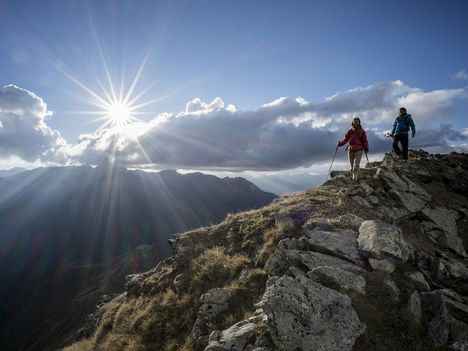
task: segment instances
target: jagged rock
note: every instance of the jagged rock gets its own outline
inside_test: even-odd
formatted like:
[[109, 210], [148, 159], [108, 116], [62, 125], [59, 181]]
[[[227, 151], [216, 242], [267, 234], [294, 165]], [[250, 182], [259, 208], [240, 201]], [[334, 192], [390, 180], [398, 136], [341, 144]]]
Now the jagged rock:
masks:
[[435, 316], [429, 323], [428, 334], [428, 338], [432, 345], [436, 347], [440, 347], [446, 345], [449, 339], [450, 327], [450, 320], [445, 302], [441, 293], [437, 293], [432, 300], [433, 307]]
[[305, 251], [291, 251], [293, 250], [287, 252], [288, 259], [293, 263], [297, 264], [301, 264], [305, 266], [308, 270], [312, 270], [317, 267], [324, 266], [334, 266], [346, 270], [360, 273], [366, 271], [358, 266], [347, 261], [331, 256], [323, 254], [317, 252]]
[[351, 350], [357, 338], [365, 331], [366, 327], [359, 319], [351, 304], [350, 298], [336, 291], [322, 286], [305, 277], [298, 277], [294, 278], [283, 276], [265, 290], [261, 303], [268, 317], [268, 326], [275, 345], [279, 350], [297, 350], [310, 351], [314, 350], [343, 351]]
[[408, 272], [406, 275], [413, 284], [418, 291], [429, 291], [430, 287], [426, 280], [424, 276], [421, 272]]
[[429, 307], [432, 311], [434, 315], [433, 319], [429, 322], [428, 337], [433, 345], [439, 347], [449, 343], [460, 342], [458, 343], [468, 342], [468, 306], [462, 298], [452, 290], [446, 289], [441, 289], [435, 291], [423, 294], [429, 303]]
[[200, 306], [197, 314], [197, 318], [192, 328], [191, 336], [194, 341], [197, 341], [202, 335], [206, 334], [206, 324], [215, 318], [221, 313], [225, 311], [229, 308], [229, 301], [233, 295], [232, 290], [225, 288], [213, 288], [206, 293], [201, 296], [200, 299], [201, 306]]
[[394, 260], [390, 259], [384, 259], [380, 260], [371, 258], [368, 259], [369, 263], [372, 268], [372, 269], [386, 272], [391, 273], [395, 271], [395, 265]]
[[458, 237], [458, 229], [456, 223], [457, 218], [458, 220], [458, 214], [457, 212], [438, 207], [434, 209], [426, 208], [421, 210], [420, 215], [425, 219], [432, 222], [437, 225], [438, 229], [442, 230], [442, 234], [437, 237], [439, 243], [444, 247], [451, 249], [462, 256], [466, 256], [466, 253], [461, 238]]
[[351, 213], [347, 213], [347, 214], [342, 215], [332, 219], [330, 222], [336, 226], [347, 228], [358, 229], [364, 220], [360, 217]]
[[354, 200], [354, 201], [362, 207], [371, 208], [372, 208], [372, 206], [367, 200], [360, 196], [356, 196], [358, 195], [350, 197]]
[[313, 270], [308, 272], [307, 274], [311, 279], [331, 288], [337, 287], [341, 289], [351, 290], [364, 295], [365, 293], [366, 282], [364, 278], [357, 274], [341, 269], [337, 267], [329, 266], [322, 266], [313, 269]]
[[312, 250], [328, 254], [345, 259], [362, 266], [365, 264], [358, 250], [357, 233], [351, 230], [345, 230], [341, 232], [336, 232], [317, 230], [307, 231], [305, 233]]
[[426, 203], [431, 200], [431, 195], [419, 185], [411, 180], [403, 174], [399, 175], [390, 169], [379, 168], [374, 178], [382, 180], [390, 190], [389, 192], [392, 196], [395, 199], [410, 212], [412, 213], [416, 212], [425, 207]]
[[274, 252], [267, 260], [265, 264], [265, 270], [269, 275], [273, 276], [278, 275], [282, 275], [288, 268], [292, 263], [288, 261], [287, 252], [290, 250], [297, 250], [303, 248], [296, 238], [291, 239], [287, 238], [289, 239], [284, 239], [279, 242]]
[[416, 319], [414, 320], [420, 321], [422, 315], [421, 306], [421, 299], [419, 293], [415, 290], [410, 296], [407, 303], [407, 309], [410, 314]]
[[403, 239], [401, 231], [398, 227], [391, 225], [381, 221], [371, 220], [363, 222], [359, 229], [358, 243], [360, 252], [367, 257], [379, 260], [386, 259], [393, 259], [398, 262], [406, 262], [409, 256], [410, 249]]
[[[251, 350], [253, 345], [256, 327], [256, 324], [245, 321], [240, 321], [224, 331], [214, 331], [210, 334], [208, 346], [205, 349], [205, 351], [223, 351], [227, 350], [232, 351], [238, 351]], [[247, 347], [249, 343], [251, 347]]]
[[394, 207], [391, 208], [387, 206], [383, 205], [379, 207], [376, 210], [382, 214], [382, 218], [386, 220], [391, 220], [392, 223], [397, 222], [403, 218], [404, 218], [410, 213], [406, 209]]

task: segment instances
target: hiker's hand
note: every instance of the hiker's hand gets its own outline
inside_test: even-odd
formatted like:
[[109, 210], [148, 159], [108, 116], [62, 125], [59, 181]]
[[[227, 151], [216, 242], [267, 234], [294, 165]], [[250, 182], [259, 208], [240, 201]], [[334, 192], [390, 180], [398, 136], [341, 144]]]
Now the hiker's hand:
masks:
[[369, 153], [368, 152], [368, 149], [364, 149], [365, 154]]
[[412, 138], [416, 137], [415, 136], [415, 132], [412, 133]]
[[336, 145], [336, 147], [340, 147], [340, 145], [338, 144], [340, 144], [339, 141], [338, 141]]

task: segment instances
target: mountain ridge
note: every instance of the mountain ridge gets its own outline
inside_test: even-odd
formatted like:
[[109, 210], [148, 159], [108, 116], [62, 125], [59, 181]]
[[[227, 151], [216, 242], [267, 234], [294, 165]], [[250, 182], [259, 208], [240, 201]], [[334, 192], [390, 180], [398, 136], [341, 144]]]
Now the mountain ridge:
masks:
[[221, 350], [258, 351], [289, 350], [432, 350], [464, 350], [468, 345], [468, 268], [466, 251], [468, 244], [468, 154], [431, 155], [421, 150], [411, 150], [409, 162], [402, 162], [390, 154], [361, 172], [361, 182], [351, 182], [348, 172], [333, 172], [331, 179], [321, 186], [280, 198], [263, 208], [229, 216], [220, 224], [183, 233], [171, 242], [173, 255], [148, 272], [128, 276], [126, 291], [100, 308], [94, 331], [65, 350], [194, 350], [217, 351]]
[[[53, 349], [61, 346], [60, 342], [69, 342], [71, 335], [100, 301], [100, 295], [121, 291], [124, 287], [125, 275], [149, 268], [171, 253], [167, 241], [171, 234], [218, 222], [231, 212], [258, 207], [270, 202], [277, 196], [262, 191], [252, 184], [237, 179], [221, 179], [214, 176], [183, 174], [168, 171], [161, 174], [127, 170], [123, 168], [78, 166], [36, 169], [5, 178], [5, 188], [0, 189], [0, 265], [9, 268], [0, 270], [0, 348], [15, 350]], [[151, 245], [147, 255], [138, 253], [139, 245]], [[141, 264], [133, 266], [128, 264], [134, 260], [132, 254], [140, 258]], [[81, 301], [79, 309], [72, 307], [77, 301]], [[69, 317], [69, 322], [59, 325]], [[108, 280], [116, 281], [109, 286]], [[74, 311], [67, 315], [63, 311]]]

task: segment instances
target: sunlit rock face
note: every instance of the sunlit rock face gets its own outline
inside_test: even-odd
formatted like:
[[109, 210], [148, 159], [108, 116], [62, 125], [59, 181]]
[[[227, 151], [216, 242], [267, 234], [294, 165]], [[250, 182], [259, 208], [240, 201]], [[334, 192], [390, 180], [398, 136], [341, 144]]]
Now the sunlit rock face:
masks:
[[219, 178], [199, 173], [181, 175], [175, 171], [164, 171], [157, 173], [130, 171], [120, 166], [109, 164], [94, 168], [85, 166], [35, 169], [0, 179], [0, 272], [0, 350], [15, 350], [27, 346], [31, 349], [54, 349], [71, 340], [86, 318], [102, 300], [102, 294], [106, 300], [124, 289], [125, 275], [148, 270], [170, 254], [168, 240], [172, 234], [219, 222], [229, 213], [259, 207], [271, 202], [277, 196], [262, 191], [251, 183], [241, 178]]
[[389, 154], [362, 171], [360, 182], [352, 181], [349, 172], [334, 172], [332, 178], [323, 185], [277, 199], [261, 209], [229, 216], [218, 225], [182, 233], [171, 242], [173, 255], [152, 270], [128, 278], [131, 283], [123, 294], [95, 311], [99, 316], [94, 333], [90, 327], [85, 338], [78, 340], [67, 350], [104, 349], [110, 345], [120, 351], [128, 348], [162, 350], [310, 351], [425, 350], [445, 349], [464, 350], [468, 348], [468, 264], [466, 253], [468, 242], [468, 154], [432, 155], [420, 150], [410, 152], [409, 162], [403, 162]]

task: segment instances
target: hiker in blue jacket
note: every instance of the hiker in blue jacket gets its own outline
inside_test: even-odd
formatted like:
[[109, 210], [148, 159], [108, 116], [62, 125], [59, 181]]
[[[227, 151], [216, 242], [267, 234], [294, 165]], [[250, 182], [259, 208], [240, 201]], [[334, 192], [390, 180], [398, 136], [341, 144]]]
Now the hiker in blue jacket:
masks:
[[[397, 116], [394, 122], [392, 131], [391, 136], [393, 139], [393, 148], [396, 154], [406, 161], [408, 158], [408, 151], [409, 139], [408, 134], [411, 128], [411, 134], [414, 139], [416, 132], [415, 125], [412, 118], [410, 114], [408, 114], [406, 108], [402, 107], [399, 110], [399, 116]], [[402, 150], [398, 144], [401, 143]]]

